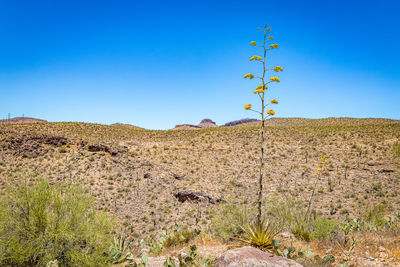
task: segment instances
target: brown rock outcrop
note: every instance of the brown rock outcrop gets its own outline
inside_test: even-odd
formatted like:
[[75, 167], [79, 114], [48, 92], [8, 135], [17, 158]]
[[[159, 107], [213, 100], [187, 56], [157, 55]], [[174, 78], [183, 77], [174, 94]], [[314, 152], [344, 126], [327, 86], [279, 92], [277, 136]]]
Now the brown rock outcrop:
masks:
[[218, 259], [216, 263], [215, 267], [301, 267], [302, 265], [290, 259], [274, 255], [249, 246], [245, 246], [237, 249], [230, 250], [222, 254]]

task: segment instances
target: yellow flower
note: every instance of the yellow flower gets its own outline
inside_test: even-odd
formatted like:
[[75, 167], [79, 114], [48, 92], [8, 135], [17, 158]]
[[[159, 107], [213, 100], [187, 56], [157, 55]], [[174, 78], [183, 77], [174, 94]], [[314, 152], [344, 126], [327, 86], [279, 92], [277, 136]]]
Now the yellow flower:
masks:
[[321, 160], [321, 164], [324, 164], [323, 160], [322, 162]]
[[253, 106], [250, 104], [248, 104], [244, 106], [244, 109], [248, 110]]
[[254, 41], [252, 41], [251, 40], [250, 45], [256, 46], [258, 44]]
[[319, 174], [316, 174], [318, 173], [314, 174], [316, 176]]
[[270, 45], [269, 46], [269, 47], [274, 48], [278, 48], [279, 47], [278, 44], [272, 44]]
[[268, 110], [266, 113], [272, 116], [275, 114], [274, 110]]
[[280, 79], [277, 77], [271, 77], [270, 80], [274, 82], [280, 82]]
[[270, 36], [266, 38], [269, 40], [271, 40], [275, 37], [272, 36]]
[[326, 158], [328, 156], [325, 155], [322, 157]]
[[250, 61], [257, 60], [261, 61], [262, 58], [259, 56], [252, 56], [250, 59]]
[[316, 169], [321, 172], [323, 170], [320, 168]]
[[260, 85], [256, 87], [256, 90], [263, 89], [265, 90], [269, 88], [265, 85], [266, 86]]
[[271, 104], [278, 104], [278, 101], [274, 99], [272, 101], [271, 99]]
[[276, 66], [273, 70], [276, 72], [283, 71], [283, 68], [279, 66]]
[[320, 165], [319, 163], [318, 167], [322, 167], [321, 163]]
[[255, 76], [250, 73], [249, 73], [245, 75], [244, 74], [244, 78], [246, 78], [253, 79], [254, 77]]
[[254, 94], [259, 93], [264, 93], [264, 90], [260, 89], [258, 89], [254, 91]]

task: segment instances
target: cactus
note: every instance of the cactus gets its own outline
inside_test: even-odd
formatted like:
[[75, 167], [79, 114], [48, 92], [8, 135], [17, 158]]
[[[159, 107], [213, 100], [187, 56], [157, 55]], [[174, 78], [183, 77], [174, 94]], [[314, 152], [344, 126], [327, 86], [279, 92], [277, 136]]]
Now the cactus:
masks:
[[142, 261], [141, 263], [137, 263], [134, 261], [131, 263], [124, 266], [126, 267], [145, 267], [148, 261], [148, 257], [146, 253], [142, 253], [141, 256]]
[[132, 246], [132, 242], [127, 242], [125, 237], [118, 236], [117, 238], [115, 235], [113, 245], [109, 247], [109, 254], [112, 260], [113, 264], [120, 263], [126, 260], [133, 260], [134, 258], [131, 252], [127, 251], [128, 250], [133, 247]]

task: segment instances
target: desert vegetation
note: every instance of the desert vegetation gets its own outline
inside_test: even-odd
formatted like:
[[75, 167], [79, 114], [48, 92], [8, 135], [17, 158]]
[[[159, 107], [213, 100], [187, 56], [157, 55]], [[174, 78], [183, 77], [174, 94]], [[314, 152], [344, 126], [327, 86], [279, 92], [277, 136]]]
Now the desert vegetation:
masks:
[[[201, 262], [210, 261], [224, 250], [202, 251], [203, 247], [227, 248], [238, 244], [237, 240], [243, 233], [240, 226], [250, 221], [257, 205], [257, 177], [260, 171], [255, 168], [259, 163], [259, 122], [238, 126], [195, 130], [155, 131], [82, 123], [41, 123], [6, 125], [0, 126], [0, 170], [2, 198], [9, 202], [11, 185], [39, 184], [41, 177], [48, 179], [50, 184], [62, 188], [78, 184], [93, 200], [95, 210], [115, 218], [108, 245], [112, 244], [114, 235], [125, 236], [132, 244], [130, 250], [135, 258], [144, 251], [149, 255], [176, 255], [177, 251], [188, 249], [191, 244], [197, 244], [197, 250], [202, 256]], [[276, 237], [281, 252], [293, 245], [297, 252], [308, 248], [321, 257], [333, 254], [336, 263], [349, 262], [358, 266], [377, 259], [392, 262], [399, 262], [398, 229], [399, 193], [399, 145], [400, 123], [396, 121], [373, 119], [332, 119], [304, 121], [305, 127], [295, 119], [284, 119], [286, 126], [266, 126], [265, 154], [269, 164], [263, 167], [268, 180], [263, 197], [263, 212], [272, 225], [278, 226], [283, 232]], [[327, 156], [325, 173], [321, 175], [315, 188], [315, 175], [323, 155]], [[183, 191], [205, 194], [211, 198], [201, 196], [184, 199], [176, 198], [177, 193]], [[303, 218], [314, 190], [309, 221]], [[6, 209], [2, 209], [3, 224], [8, 222], [4, 218]], [[266, 122], [281, 123], [277, 118]]]

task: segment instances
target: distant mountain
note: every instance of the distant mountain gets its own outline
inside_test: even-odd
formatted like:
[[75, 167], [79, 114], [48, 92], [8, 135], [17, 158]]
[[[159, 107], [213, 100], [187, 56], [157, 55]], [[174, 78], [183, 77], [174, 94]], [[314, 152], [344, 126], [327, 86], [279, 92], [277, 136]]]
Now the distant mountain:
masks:
[[127, 128], [140, 130], [138, 129], [145, 129], [143, 128], [129, 124], [119, 123], [113, 123], [115, 124], [111, 124], [111, 126], [118, 127]]
[[[361, 118], [339, 117], [334, 117], [318, 119], [298, 118], [278, 118], [274, 117], [266, 120], [265, 123], [266, 126], [328, 126], [333, 125], [331, 126], [346, 125], [354, 125], [377, 124], [396, 123], [400, 120], [385, 119], [381, 118]], [[256, 121], [254, 122], [250, 122], [241, 124], [237, 127], [247, 127], [256, 126], [260, 125], [260, 121]]]
[[241, 124], [253, 122], [259, 121], [257, 119], [253, 119], [245, 118], [246, 119], [242, 119], [229, 122], [223, 125], [222, 127], [228, 127], [235, 126]]
[[203, 128], [211, 128], [218, 127], [215, 122], [210, 119], [204, 119], [197, 125]]
[[206, 128], [211, 128], [218, 127], [215, 122], [210, 119], [203, 119], [198, 125], [188, 124], [181, 124], [177, 125], [172, 129], [170, 130], [194, 130]]
[[28, 123], [34, 123], [43, 122], [47, 122], [47, 120], [37, 119], [39, 118], [25, 117], [13, 117], [15, 118], [5, 119], [0, 120], [0, 124], [11, 124]]

